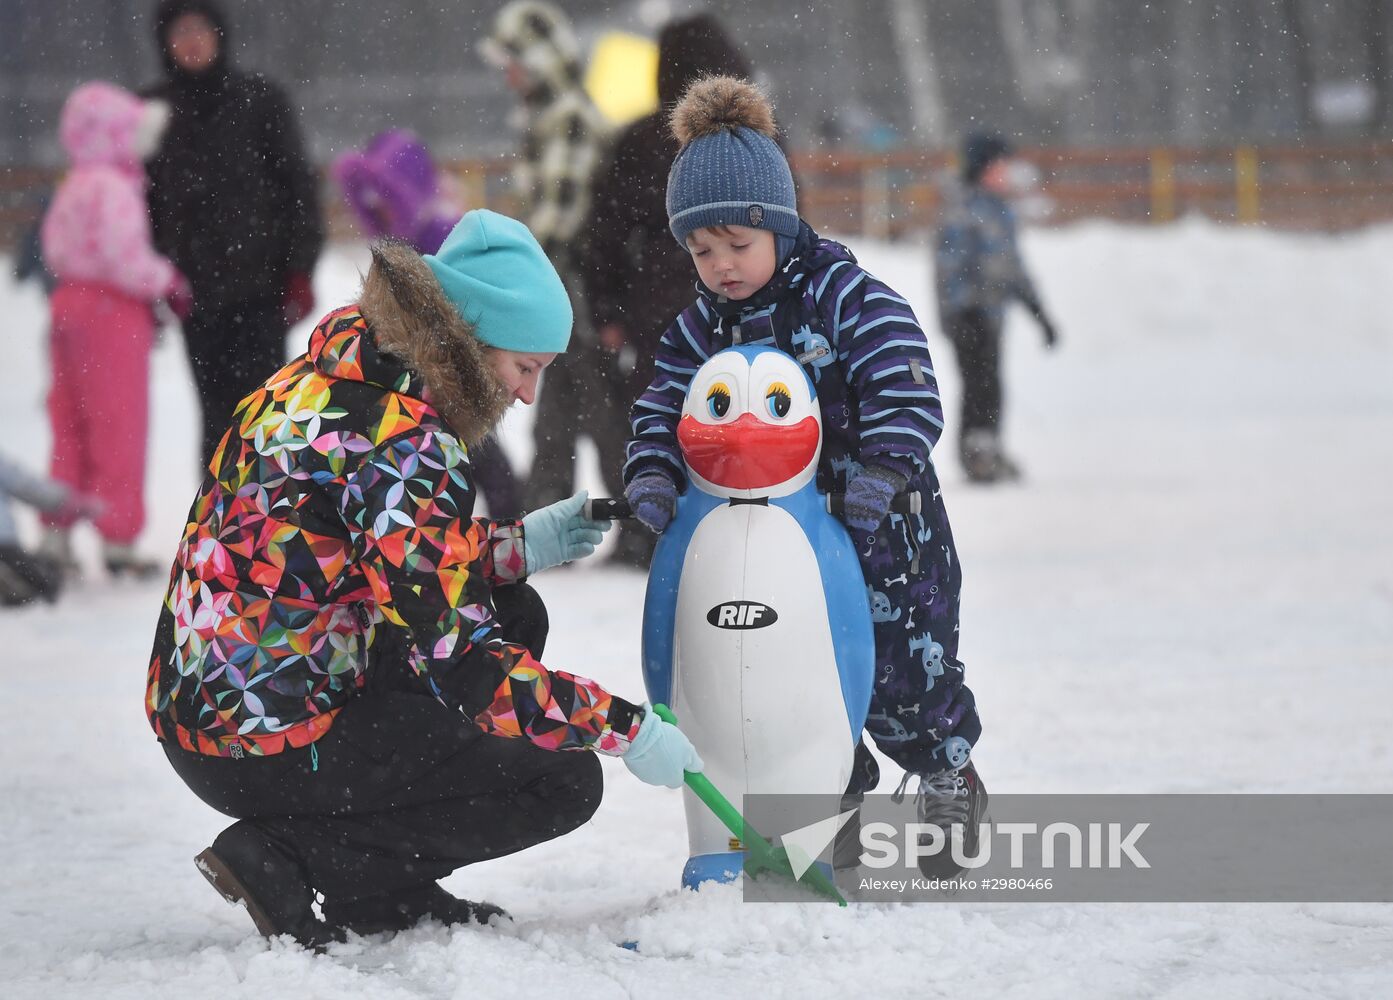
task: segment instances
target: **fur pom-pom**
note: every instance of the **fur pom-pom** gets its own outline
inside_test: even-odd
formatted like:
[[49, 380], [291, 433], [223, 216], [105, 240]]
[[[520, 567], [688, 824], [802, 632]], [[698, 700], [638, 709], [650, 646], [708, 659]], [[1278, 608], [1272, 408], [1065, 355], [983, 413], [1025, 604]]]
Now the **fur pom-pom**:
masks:
[[670, 115], [670, 125], [673, 136], [683, 148], [697, 138], [745, 127], [771, 138], [776, 138], [777, 131], [771, 103], [761, 89], [749, 81], [729, 76], [711, 76], [692, 82]]

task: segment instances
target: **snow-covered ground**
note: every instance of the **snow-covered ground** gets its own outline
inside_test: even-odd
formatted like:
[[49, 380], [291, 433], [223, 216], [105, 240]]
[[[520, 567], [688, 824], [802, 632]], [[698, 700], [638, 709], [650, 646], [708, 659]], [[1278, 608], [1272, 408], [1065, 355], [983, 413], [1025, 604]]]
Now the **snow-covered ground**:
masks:
[[[993, 792], [1393, 792], [1393, 499], [1393, 318], [1388, 307], [1393, 228], [1331, 238], [1186, 224], [1147, 230], [1095, 224], [1029, 234], [1026, 249], [1065, 338], [1058, 353], [1045, 354], [1027, 317], [1013, 316], [1008, 354], [1009, 440], [1029, 471], [1024, 486], [986, 490], [966, 485], [949, 447], [939, 462], [966, 573], [961, 648], [987, 729], [975, 759]], [[675, 891], [686, 844], [679, 795], [641, 785], [611, 761], [607, 797], [593, 823], [559, 842], [454, 875], [450, 889], [505, 905], [519, 920], [509, 931], [421, 929], [385, 943], [346, 945], [320, 957], [257, 938], [246, 915], [217, 899], [190, 862], [224, 824], [171, 774], [143, 718], [141, 696], [161, 586], [114, 586], [96, 571], [94, 541], [83, 539], [90, 572], [59, 604], [0, 616], [0, 993], [13, 998], [308, 997], [746, 996], [1161, 997], [1383, 997], [1393, 994], [1393, 906], [1355, 905], [743, 905], [736, 890]], [[547, 660], [637, 696], [641, 574], [584, 565], [538, 578], [554, 619]], [[170, 556], [195, 486], [193, 403], [177, 335], [157, 350], [146, 552]], [[37, 294], [0, 281], [6, 363], [0, 370], [2, 447], [38, 468], [45, 464], [43, 314]], [[959, 398], [948, 349], [936, 329], [923, 250], [855, 243], [864, 263], [910, 297], [929, 329], [946, 400]], [[329, 255], [317, 278], [325, 306], [351, 298], [361, 247]], [[510, 426], [505, 444], [525, 462], [525, 416]], [[628, 937], [643, 942], [640, 955], [614, 947]]]

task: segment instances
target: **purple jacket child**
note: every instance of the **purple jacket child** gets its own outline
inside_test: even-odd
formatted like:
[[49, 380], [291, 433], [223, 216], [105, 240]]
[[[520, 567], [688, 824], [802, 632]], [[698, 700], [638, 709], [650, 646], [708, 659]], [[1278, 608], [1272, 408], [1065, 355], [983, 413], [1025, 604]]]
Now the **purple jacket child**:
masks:
[[[371, 238], [392, 237], [409, 242], [419, 254], [435, 253], [463, 214], [422, 141], [411, 131], [394, 128], [375, 135], [363, 150], [345, 153], [332, 162], [331, 173], [366, 234]], [[507, 517], [521, 514], [521, 497], [516, 478], [496, 439], [491, 435], [469, 450], [475, 477], [492, 517]]]
[[345, 153], [333, 162], [332, 175], [366, 233], [373, 237], [389, 236], [408, 241], [420, 254], [435, 253], [462, 213], [442, 185], [440, 175], [427, 148], [415, 134], [407, 130], [393, 129], [375, 135], [363, 150]]

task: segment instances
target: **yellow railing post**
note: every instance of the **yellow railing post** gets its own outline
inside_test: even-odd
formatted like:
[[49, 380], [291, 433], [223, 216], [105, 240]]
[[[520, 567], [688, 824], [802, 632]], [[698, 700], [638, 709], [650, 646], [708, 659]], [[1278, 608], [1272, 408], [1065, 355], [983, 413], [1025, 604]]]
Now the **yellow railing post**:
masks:
[[1259, 186], [1259, 164], [1257, 152], [1253, 147], [1246, 145], [1235, 148], [1234, 159], [1236, 194], [1236, 213], [1237, 221], [1242, 224], [1258, 223], [1260, 215]]
[[1173, 221], [1176, 216], [1176, 185], [1174, 157], [1170, 150], [1162, 148], [1152, 149], [1149, 162], [1150, 168], [1150, 177], [1151, 217], [1153, 222], [1160, 223]]

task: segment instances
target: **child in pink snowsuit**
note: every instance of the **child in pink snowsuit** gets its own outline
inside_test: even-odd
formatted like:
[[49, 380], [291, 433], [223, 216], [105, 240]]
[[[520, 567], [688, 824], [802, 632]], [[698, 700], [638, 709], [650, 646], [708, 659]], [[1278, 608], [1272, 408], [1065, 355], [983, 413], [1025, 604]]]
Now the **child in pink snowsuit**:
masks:
[[[100, 82], [80, 85], [65, 102], [60, 121], [60, 140], [72, 164], [42, 224], [41, 241], [45, 263], [58, 282], [50, 301], [52, 382], [48, 402], [52, 434], [51, 477], [98, 498], [105, 508], [93, 523], [103, 540], [103, 555], [109, 571], [138, 573], [149, 568], [135, 557], [132, 546], [144, 522], [143, 489], [147, 441], [149, 358], [155, 327], [152, 303], [166, 299], [177, 314], [186, 315], [191, 302], [187, 283], [174, 265], [152, 248], [142, 158], [154, 148], [168, 113], [162, 105], [144, 102], [120, 87]], [[67, 537], [73, 519], [60, 513], [46, 515], [45, 551], [68, 563]]]

